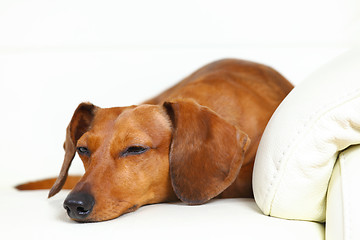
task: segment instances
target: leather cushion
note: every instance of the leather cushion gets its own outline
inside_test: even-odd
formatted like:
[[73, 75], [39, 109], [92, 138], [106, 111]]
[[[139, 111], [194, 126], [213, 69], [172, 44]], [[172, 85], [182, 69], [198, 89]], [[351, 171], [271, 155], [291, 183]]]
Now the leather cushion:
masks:
[[360, 51], [353, 50], [343, 55], [320, 69], [303, 81], [289, 94], [276, 111], [267, 126], [260, 143], [254, 167], [253, 182], [255, 199], [259, 207], [265, 214], [282, 218], [318, 221], [325, 221], [325, 210], [326, 194], [330, 177], [339, 152], [352, 145], [360, 143]]

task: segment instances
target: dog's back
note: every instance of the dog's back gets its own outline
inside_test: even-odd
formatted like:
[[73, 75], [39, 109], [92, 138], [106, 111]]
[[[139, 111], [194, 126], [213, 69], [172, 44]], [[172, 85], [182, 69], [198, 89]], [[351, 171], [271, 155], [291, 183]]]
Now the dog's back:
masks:
[[260, 64], [243, 60], [231, 59], [226, 59], [211, 63], [201, 68], [177, 84], [156, 97], [145, 102], [149, 104], [161, 104], [166, 101], [175, 101], [187, 99], [192, 100], [203, 106], [207, 107], [232, 124], [246, 133], [252, 141], [246, 153], [241, 173], [233, 184], [219, 196], [224, 197], [245, 196], [252, 197], [251, 181], [253, 165], [257, 148], [264, 129], [271, 116], [280, 103], [293, 88], [292, 84], [279, 73], [270, 67]]

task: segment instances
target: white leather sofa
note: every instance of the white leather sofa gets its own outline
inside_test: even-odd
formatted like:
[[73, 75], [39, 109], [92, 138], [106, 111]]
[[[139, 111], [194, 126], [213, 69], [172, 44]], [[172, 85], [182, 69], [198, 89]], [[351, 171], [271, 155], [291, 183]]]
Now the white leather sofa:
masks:
[[[220, 239], [232, 238], [243, 239], [336, 239], [360, 239], [359, 228], [359, 163], [359, 107], [357, 95], [360, 84], [358, 52], [346, 55], [320, 69], [320, 66], [349, 48], [359, 46], [359, 0], [305, 0], [298, 4], [285, 0], [227, 1], [185, 0], [173, 5], [172, 1], [160, 0], [116, 1], [60, 0], [51, 1], [39, 0], [1, 0], [0, 5], [0, 100], [1, 104], [0, 125], [0, 239]], [[213, 200], [201, 206], [189, 206], [179, 203], [150, 205], [111, 221], [89, 224], [79, 224], [69, 220], [62, 205], [68, 191], [62, 191], [52, 199], [47, 199], [47, 191], [18, 192], [12, 186], [26, 181], [56, 176], [61, 168], [65, 129], [77, 104], [83, 101], [90, 101], [102, 107], [136, 104], [156, 94], [206, 63], [225, 57], [239, 58], [260, 62], [274, 67], [297, 86], [274, 115], [264, 135], [256, 161], [254, 180], [255, 199], [233, 199]], [[79, 159], [74, 159], [71, 174], [83, 173]], [[315, 70], [313, 76], [304, 77]]]

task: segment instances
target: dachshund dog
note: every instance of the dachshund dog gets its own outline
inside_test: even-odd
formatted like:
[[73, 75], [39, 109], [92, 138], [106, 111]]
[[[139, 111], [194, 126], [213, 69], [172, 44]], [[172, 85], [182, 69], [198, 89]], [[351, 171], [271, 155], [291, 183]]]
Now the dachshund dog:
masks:
[[[252, 197], [252, 172], [255, 156], [260, 139], [268, 121], [277, 107], [293, 87], [284, 77], [270, 67], [251, 62], [232, 59], [224, 59], [204, 66], [168, 90], [142, 104], [125, 107], [101, 108], [89, 103], [81, 103], [77, 108], [67, 128], [66, 140], [64, 144], [65, 155], [59, 178], [40, 181], [21, 185], [17, 189], [29, 189], [50, 188], [49, 184], [53, 184], [48, 197], [53, 196], [64, 187], [72, 190], [64, 201], [64, 206], [70, 218], [80, 222], [90, 222], [108, 220], [137, 209], [143, 205], [180, 200], [188, 204], [202, 204], [214, 198]], [[67, 176], [69, 167], [77, 151], [83, 163], [86, 173], [81, 177]]]

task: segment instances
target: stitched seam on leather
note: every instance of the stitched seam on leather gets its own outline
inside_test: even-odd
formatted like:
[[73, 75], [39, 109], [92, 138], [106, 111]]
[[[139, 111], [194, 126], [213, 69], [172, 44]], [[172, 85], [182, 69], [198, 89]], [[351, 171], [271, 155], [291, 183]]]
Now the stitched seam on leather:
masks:
[[339, 158], [340, 164], [340, 175], [342, 195], [341, 198], [342, 196], [343, 218], [343, 231], [344, 231], [343, 235], [344, 239], [348, 239], [347, 237], [349, 231], [347, 221], [349, 220], [348, 217], [348, 209], [349, 209], [347, 204], [349, 204], [347, 200], [348, 199], [345, 195], [347, 194], [346, 184], [344, 184], [344, 182], [343, 177], [344, 179], [346, 175], [345, 173], [343, 174], [344, 169], [343, 164], [344, 161], [346, 161], [346, 154], [341, 153]]
[[[297, 133], [292, 139], [288, 145], [282, 153], [280, 158], [276, 163], [276, 170], [271, 180], [265, 196], [264, 201], [267, 202], [266, 200], [269, 199], [271, 191], [273, 185], [276, 185], [274, 192], [271, 198], [269, 210], [269, 215], [271, 215], [274, 202], [277, 195], [279, 185], [284, 174], [287, 167], [287, 164], [291, 156], [293, 155], [295, 146], [297, 147], [304, 137], [308, 135], [311, 130], [322, 117], [331, 111], [351, 101], [360, 97], [360, 89], [356, 89], [344, 95], [340, 99], [334, 102], [321, 107], [311, 115], [307, 119], [301, 127], [299, 127]], [[310, 123], [311, 125], [306, 132], [303, 132]]]
[[[344, 226], [343, 225], [344, 233], [344, 239], [348, 240], [355, 239], [356, 233], [355, 235], [353, 234], [354, 228], [353, 217], [351, 216], [355, 215], [351, 211], [355, 202], [353, 198], [352, 192], [349, 188], [349, 182], [352, 181], [351, 177], [347, 171], [345, 170], [349, 169], [349, 166], [346, 167], [346, 163], [350, 161], [357, 161], [351, 158], [354, 158], [352, 151], [359, 151], [360, 144], [358, 144], [351, 148], [353, 149], [348, 150], [344, 153], [340, 154], [342, 155], [342, 159], [340, 163], [341, 171], [341, 176], [342, 189], [344, 189], [343, 193], [342, 191], [343, 200], [344, 222], [343, 220]], [[349, 155], [351, 156], [349, 159]]]

